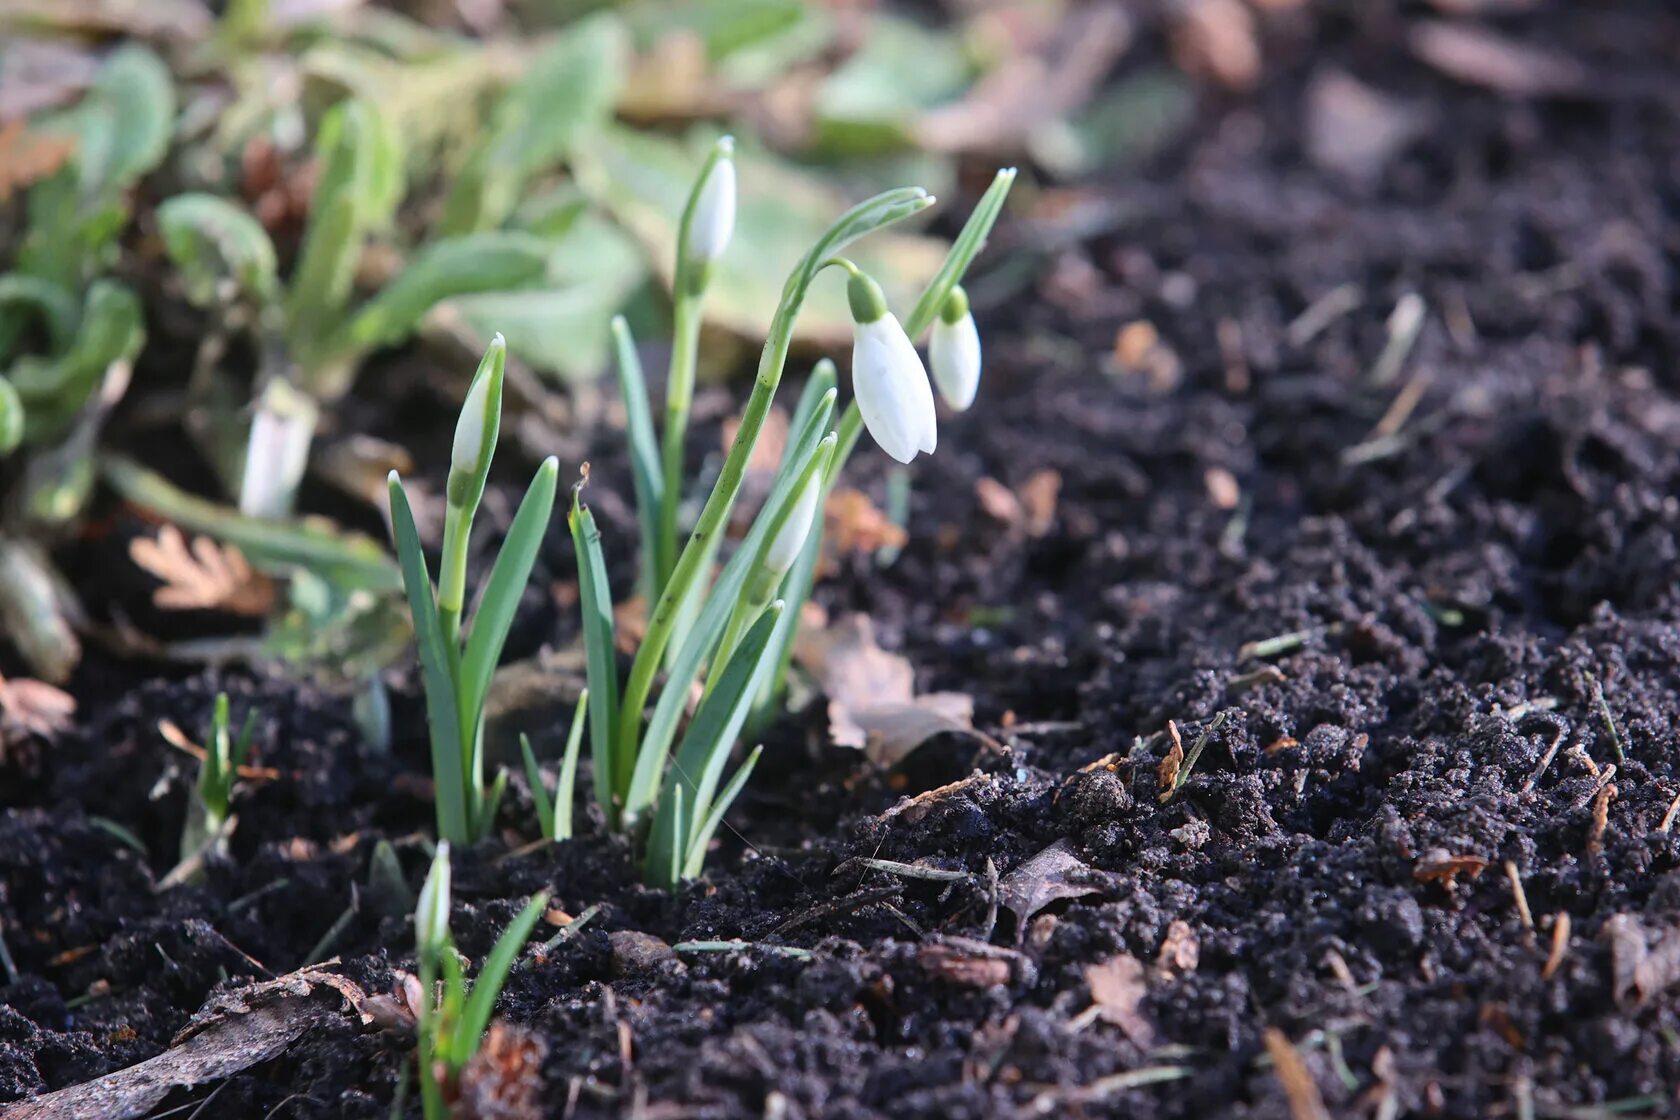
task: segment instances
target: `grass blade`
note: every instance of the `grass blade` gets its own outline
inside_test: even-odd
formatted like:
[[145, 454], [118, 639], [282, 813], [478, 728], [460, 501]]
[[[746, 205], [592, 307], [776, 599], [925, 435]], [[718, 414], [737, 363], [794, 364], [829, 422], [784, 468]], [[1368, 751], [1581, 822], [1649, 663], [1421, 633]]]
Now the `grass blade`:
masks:
[[692, 831], [683, 875], [687, 878], [696, 878], [701, 872], [709, 845], [727, 810], [743, 789], [762, 754], [763, 747], [757, 745], [716, 797], [704, 818]]
[[523, 765], [538, 817], [541, 834], [546, 838], [552, 840], [556, 839], [556, 813], [558, 793], [555, 800], [550, 799], [543, 784], [539, 768], [527, 735], [521, 733], [520, 740]]
[[558, 840], [571, 839], [573, 832], [573, 804], [577, 770], [583, 731], [586, 719], [589, 692], [586, 687], [580, 694], [569, 731], [554, 799], [552, 838]]
[[649, 838], [643, 877], [648, 884], [674, 891], [679, 884], [682, 855], [681, 846], [683, 837], [688, 831], [686, 819], [685, 791], [674, 783], [660, 802]]
[[471, 843], [471, 831], [454, 683], [450, 670], [451, 660], [444, 643], [429, 573], [410, 506], [402, 486], [394, 471], [389, 483], [392, 529], [414, 626], [423, 675], [431, 739], [432, 761], [440, 837], [456, 843]]
[[532, 898], [504, 931], [487, 957], [463, 1007], [455, 1040], [455, 1053], [464, 1056], [474, 1052], [489, 1022], [497, 998], [511, 969], [537, 921], [547, 908], [549, 896], [547, 891], [540, 891]]
[[[632, 474], [641, 538], [640, 542], [642, 594], [650, 601], [658, 592], [657, 552], [660, 527], [665, 501], [660, 450], [655, 434], [646, 390], [645, 375], [627, 324], [622, 316], [614, 316], [612, 327], [617, 359], [616, 368], [626, 412], [626, 428], [631, 456]], [[680, 494], [672, 499], [680, 501]]]
[[477, 727], [487, 692], [520, 601], [548, 529], [557, 487], [558, 461], [551, 456], [542, 463], [523, 498], [495, 560], [473, 620], [461, 669], [463, 727]]
[[610, 821], [616, 820], [615, 792], [614, 721], [618, 698], [612, 605], [599, 531], [589, 509], [581, 504], [581, 484], [574, 488], [569, 522], [578, 568], [582, 633], [585, 642], [589, 716], [595, 795]]

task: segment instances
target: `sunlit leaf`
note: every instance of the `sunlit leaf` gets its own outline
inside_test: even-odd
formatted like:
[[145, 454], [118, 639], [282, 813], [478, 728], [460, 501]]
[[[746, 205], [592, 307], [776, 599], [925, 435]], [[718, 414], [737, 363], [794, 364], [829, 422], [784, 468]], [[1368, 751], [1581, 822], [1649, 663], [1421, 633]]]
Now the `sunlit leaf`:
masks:
[[172, 197], [158, 207], [157, 218], [167, 251], [178, 268], [189, 299], [203, 307], [218, 302], [229, 283], [240, 294], [264, 304], [275, 298], [278, 288], [276, 253], [270, 238], [259, 222], [240, 206], [226, 199], [203, 193], [188, 193]]

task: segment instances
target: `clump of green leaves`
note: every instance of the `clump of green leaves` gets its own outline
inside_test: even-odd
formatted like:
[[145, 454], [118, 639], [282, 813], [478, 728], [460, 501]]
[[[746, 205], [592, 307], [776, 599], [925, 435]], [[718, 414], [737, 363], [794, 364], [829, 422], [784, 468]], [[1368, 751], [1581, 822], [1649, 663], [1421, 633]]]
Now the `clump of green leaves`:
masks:
[[[795, 321], [818, 274], [833, 264], [859, 270], [838, 256], [852, 241], [923, 211], [934, 199], [915, 187], [886, 192], [855, 207], [836, 222], [799, 261], [783, 290], [733, 445], [680, 551], [683, 448], [705, 286], [733, 218], [723, 223], [715, 194], [722, 167], [733, 190], [732, 148], [727, 139], [715, 147], [696, 180], [680, 228], [673, 297], [677, 335], [667, 379], [665, 428], [656, 439], [640, 362], [622, 319], [615, 326], [641, 534], [643, 583], [654, 606], [627, 678], [620, 682], [614, 652], [614, 619], [599, 531], [577, 488], [568, 519], [578, 560], [595, 798], [609, 822], [643, 842], [646, 880], [667, 888], [699, 873], [715, 829], [758, 761], [756, 748], [725, 782], [730, 755], [749, 717], [775, 699], [821, 546], [816, 511], [864, 426], [855, 400], [836, 425], [833, 365], [821, 366], [806, 385], [767, 499], [739, 547], [711, 580], [722, 534], [786, 364]], [[984, 242], [1014, 178], [1002, 172], [905, 323], [911, 338], [928, 329]], [[690, 687], [704, 679], [702, 699], [685, 729], [681, 727]]]
[[225, 692], [217, 694], [211, 721], [203, 748], [204, 754], [193, 796], [189, 800], [181, 843], [181, 859], [185, 861], [209, 852], [224, 842], [230, 819], [233, 793], [239, 771], [245, 764], [254, 735], [257, 713], [253, 708], [236, 734], [232, 728], [229, 698]]
[[94, 451], [106, 417], [125, 391], [144, 336], [141, 304], [132, 290], [111, 276], [120, 238], [131, 218], [130, 191], [163, 159], [169, 145], [176, 103], [168, 72], [155, 53], [130, 45], [113, 52], [77, 105], [30, 122], [32, 133], [64, 140], [71, 148], [66, 163], [28, 192], [25, 227], [12, 271], [0, 274], [0, 462], [6, 467], [8, 495], [0, 527], [0, 618], [35, 674], [53, 681], [66, 678], [81, 654], [69, 620], [78, 612], [74, 597], [58, 576], [39, 543], [71, 522], [85, 507], [95, 478]]
[[425, 1120], [446, 1120], [451, 1114], [446, 1103], [463, 1069], [477, 1051], [490, 1022], [495, 1003], [524, 943], [547, 906], [548, 892], [538, 892], [503, 931], [468, 989], [462, 959], [455, 949], [449, 927], [451, 881], [448, 841], [439, 841], [434, 861], [419, 895], [415, 919], [421, 998], [417, 1013], [419, 1076]]
[[491, 680], [550, 519], [556, 491], [558, 464], [552, 456], [542, 463], [523, 498], [489, 574], [467, 636], [462, 640], [468, 546], [472, 523], [482, 496], [499, 433], [506, 347], [499, 335], [491, 344], [473, 380], [458, 421], [446, 487], [446, 513], [438, 580], [434, 589], [408, 497], [395, 470], [389, 480], [392, 527], [423, 669], [440, 837], [460, 843], [472, 843], [489, 830], [505, 786], [505, 771], [486, 788], [483, 737], [484, 709]]
[[543, 277], [552, 251], [546, 239], [518, 232], [484, 231], [424, 243], [394, 278], [367, 300], [356, 299], [357, 266], [367, 246], [388, 233], [406, 188], [403, 154], [397, 133], [370, 103], [354, 98], [337, 103], [322, 119], [316, 138], [317, 181], [299, 255], [286, 280], [281, 278], [276, 250], [263, 226], [237, 202], [215, 195], [189, 192], [159, 206], [158, 223], [189, 300], [251, 333], [259, 356], [258, 403], [241, 465], [240, 508], [247, 515], [273, 517], [287, 513], [306, 461], [320, 406], [343, 396], [368, 352], [406, 339], [436, 304], [455, 295], [518, 288]]

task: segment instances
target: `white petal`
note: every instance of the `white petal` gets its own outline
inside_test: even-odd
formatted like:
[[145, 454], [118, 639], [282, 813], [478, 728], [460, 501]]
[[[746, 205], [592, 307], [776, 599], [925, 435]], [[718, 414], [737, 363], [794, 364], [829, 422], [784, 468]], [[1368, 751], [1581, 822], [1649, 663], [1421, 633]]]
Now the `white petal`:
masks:
[[450, 904], [451, 878], [448, 840], [440, 840], [432, 866], [419, 893], [416, 911], [416, 938], [422, 952], [433, 951], [442, 944], [447, 935]]
[[918, 354], [896, 319], [890, 313], [873, 322], [855, 324], [853, 358], [854, 393], [867, 429], [882, 449], [899, 462], [910, 463], [918, 450], [931, 451], [936, 443], [936, 416], [932, 390]]
[[932, 374], [942, 396], [954, 410], [963, 411], [969, 408], [976, 397], [981, 370], [981, 346], [977, 328], [972, 315], [966, 315], [955, 324], [946, 323], [942, 318], [934, 321], [929, 342], [929, 362]]
[[697, 199], [689, 231], [688, 255], [695, 263], [703, 265], [719, 259], [732, 238], [736, 215], [736, 170], [732, 159], [724, 158], [714, 163]]
[[766, 568], [779, 577], [787, 573], [803, 548], [814, 520], [822, 488], [821, 472], [816, 472], [807, 482], [766, 553], [764, 564]]
[[477, 473], [487, 425], [485, 414], [492, 375], [487, 371], [473, 381], [458, 418], [452, 448], [451, 473], [458, 472], [471, 476]]
[[289, 515], [294, 496], [305, 471], [317, 419], [316, 410], [308, 400], [283, 382], [275, 381], [262, 394], [252, 421], [240, 491], [239, 508], [247, 517], [278, 518]]

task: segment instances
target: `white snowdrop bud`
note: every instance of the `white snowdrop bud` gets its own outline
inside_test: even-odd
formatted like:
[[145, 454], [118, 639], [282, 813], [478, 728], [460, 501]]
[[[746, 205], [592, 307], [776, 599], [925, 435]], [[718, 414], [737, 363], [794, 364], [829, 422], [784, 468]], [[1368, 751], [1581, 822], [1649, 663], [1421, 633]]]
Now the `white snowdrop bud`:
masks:
[[900, 463], [909, 463], [919, 451], [933, 453], [936, 445], [936, 414], [932, 389], [918, 353], [896, 318], [887, 311], [880, 287], [871, 279], [859, 273], [852, 276], [848, 289], [854, 321], [852, 368], [854, 394], [866, 427], [880, 447]]
[[736, 170], [733, 160], [733, 139], [725, 136], [718, 144], [719, 156], [713, 162], [698, 193], [689, 225], [686, 250], [689, 260], [698, 268], [703, 269], [721, 257], [731, 240], [736, 218], [737, 196]]
[[934, 380], [945, 401], [955, 410], [963, 411], [970, 407], [976, 397], [981, 370], [981, 346], [978, 331], [964, 290], [956, 285], [947, 297], [932, 328], [929, 343], [929, 362]]
[[458, 475], [464, 479], [471, 479], [480, 473], [487, 445], [493, 442], [499, 429], [502, 385], [505, 368], [505, 339], [498, 333], [492, 341], [471, 385], [458, 418], [453, 441], [450, 471], [451, 480]]
[[764, 565], [778, 580], [789, 571], [803, 548], [815, 519], [823, 486], [822, 471], [812, 471], [765, 553]]
[[417, 947], [422, 959], [436, 955], [441, 952], [448, 938], [448, 921], [450, 908], [451, 878], [448, 840], [439, 840], [435, 857], [419, 894], [415, 918]]

